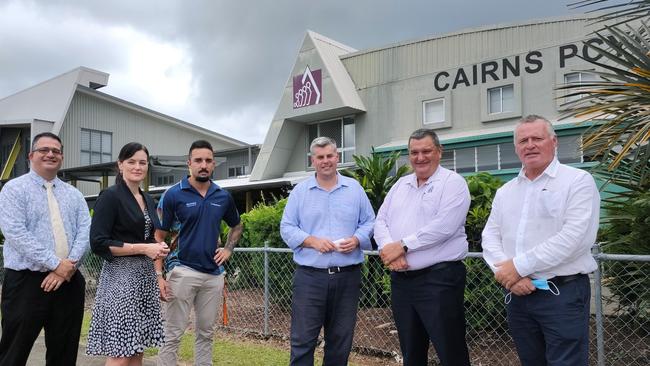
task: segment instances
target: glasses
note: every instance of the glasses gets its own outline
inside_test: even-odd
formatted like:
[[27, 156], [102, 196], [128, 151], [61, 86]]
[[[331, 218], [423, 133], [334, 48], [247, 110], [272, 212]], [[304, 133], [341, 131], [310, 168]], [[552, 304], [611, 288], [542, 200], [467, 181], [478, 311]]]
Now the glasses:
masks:
[[43, 148], [40, 148], [32, 150], [32, 152], [38, 152], [44, 155], [46, 155], [51, 152], [54, 155], [60, 155], [62, 154], [62, 150], [57, 148], [41, 147]]

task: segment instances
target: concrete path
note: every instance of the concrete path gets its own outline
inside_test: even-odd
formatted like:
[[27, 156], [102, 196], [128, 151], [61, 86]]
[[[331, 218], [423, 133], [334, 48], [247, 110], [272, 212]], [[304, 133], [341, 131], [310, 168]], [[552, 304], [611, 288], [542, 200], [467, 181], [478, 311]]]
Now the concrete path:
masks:
[[[43, 334], [41, 334], [35, 343], [27, 363], [27, 366], [41, 366], [45, 365], [45, 355], [46, 351]], [[80, 344], [78, 353], [77, 366], [103, 366], [105, 363], [105, 357], [93, 357], [85, 355], [85, 344]], [[155, 359], [145, 359], [143, 363], [144, 366], [155, 366]]]

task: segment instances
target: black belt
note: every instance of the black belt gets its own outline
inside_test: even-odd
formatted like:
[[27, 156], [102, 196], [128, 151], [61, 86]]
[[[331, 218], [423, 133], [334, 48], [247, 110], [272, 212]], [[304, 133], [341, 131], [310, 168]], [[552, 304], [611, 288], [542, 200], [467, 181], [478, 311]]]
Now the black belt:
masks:
[[570, 282], [580, 279], [588, 276], [585, 274], [574, 274], [572, 275], [560, 276], [556, 276], [548, 280], [552, 282], [557, 286], [563, 285]]
[[445, 262], [441, 262], [421, 269], [409, 271], [392, 271], [396, 274], [405, 277], [416, 277], [436, 270], [440, 270], [462, 263], [459, 261], [449, 261]]
[[315, 272], [320, 272], [324, 273], [333, 274], [343, 272], [353, 271], [360, 268], [361, 264], [354, 264], [356, 265], [342, 266], [338, 266], [326, 268], [319, 268], [308, 266], [298, 265], [299, 268]]

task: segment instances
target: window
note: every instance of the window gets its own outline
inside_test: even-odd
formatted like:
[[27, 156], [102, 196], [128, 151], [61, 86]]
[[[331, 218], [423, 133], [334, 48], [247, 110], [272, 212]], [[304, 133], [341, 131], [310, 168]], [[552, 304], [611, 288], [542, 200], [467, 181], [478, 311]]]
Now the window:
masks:
[[[596, 81], [600, 78], [595, 74], [587, 72], [571, 72], [573, 73], [568, 73], [564, 75], [564, 84], [582, 84], [587, 82]], [[578, 100], [584, 97], [583, 95], [576, 95], [574, 96], [566, 97], [564, 102], [569, 102], [573, 101]], [[572, 93], [577, 92], [577, 90], [568, 90], [567, 93]]]
[[170, 185], [174, 183], [174, 176], [172, 175], [167, 175], [165, 176], [158, 176], [156, 180], [157, 186], [163, 186]]
[[337, 144], [337, 150], [339, 153], [339, 164], [350, 164], [354, 162], [353, 157], [355, 153], [355, 144], [356, 136], [354, 119], [350, 117], [345, 117], [309, 125], [308, 127], [307, 156], [307, 166], [310, 167], [311, 165], [309, 146], [314, 138], [322, 136], [332, 138]]
[[445, 121], [445, 102], [444, 98], [436, 99], [435, 100], [423, 101], [423, 123], [425, 124], [440, 123]]
[[515, 147], [513, 142], [507, 142], [499, 144], [499, 161], [500, 165], [499, 169], [504, 169], [521, 168], [521, 163], [515, 151]]
[[440, 165], [447, 169], [454, 170], [454, 172], [456, 168], [455, 165], [455, 151], [453, 150], [446, 151], [443, 147], [443, 151], [442, 156], [440, 161]]
[[233, 177], [242, 176], [246, 174], [248, 166], [238, 166], [234, 167], [229, 167], [228, 170], [228, 177]]
[[498, 170], [498, 145], [485, 145], [476, 147], [477, 172], [478, 171]]
[[475, 165], [476, 162], [475, 157], [475, 150], [474, 146], [469, 148], [457, 149], [455, 151], [456, 172], [460, 173], [471, 172], [476, 172]]
[[501, 113], [510, 112], [514, 111], [515, 107], [514, 98], [514, 88], [513, 84], [492, 88], [487, 90], [488, 106], [488, 114], [496, 114]]
[[558, 143], [557, 148], [557, 156], [559, 161], [564, 164], [569, 163], [582, 163], [581, 142], [581, 136], [577, 135], [571, 136], [559, 136], [557, 139]]
[[102, 131], [85, 129], [81, 129], [80, 140], [80, 165], [90, 165], [111, 162], [112, 160], [112, 133]]
[[[459, 173], [470, 173], [494, 170], [515, 169], [520, 169], [522, 165], [515, 151], [515, 145], [510, 141], [501, 143], [454, 149], [444, 150], [440, 161], [440, 165], [448, 169], [453, 170]], [[591, 156], [585, 156], [582, 150], [580, 135], [571, 135], [567, 136], [558, 136], [557, 156], [559, 161], [564, 164], [571, 163], [582, 163], [586, 161], [590, 161]]]

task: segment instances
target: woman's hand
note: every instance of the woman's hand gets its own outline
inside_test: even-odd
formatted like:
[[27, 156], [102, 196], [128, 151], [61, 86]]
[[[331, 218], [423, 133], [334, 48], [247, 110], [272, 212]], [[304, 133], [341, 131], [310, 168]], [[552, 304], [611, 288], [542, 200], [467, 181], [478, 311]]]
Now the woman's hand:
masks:
[[143, 244], [143, 254], [150, 258], [154, 260], [166, 257], [169, 252], [169, 248], [165, 242], [157, 242], [159, 243]]

